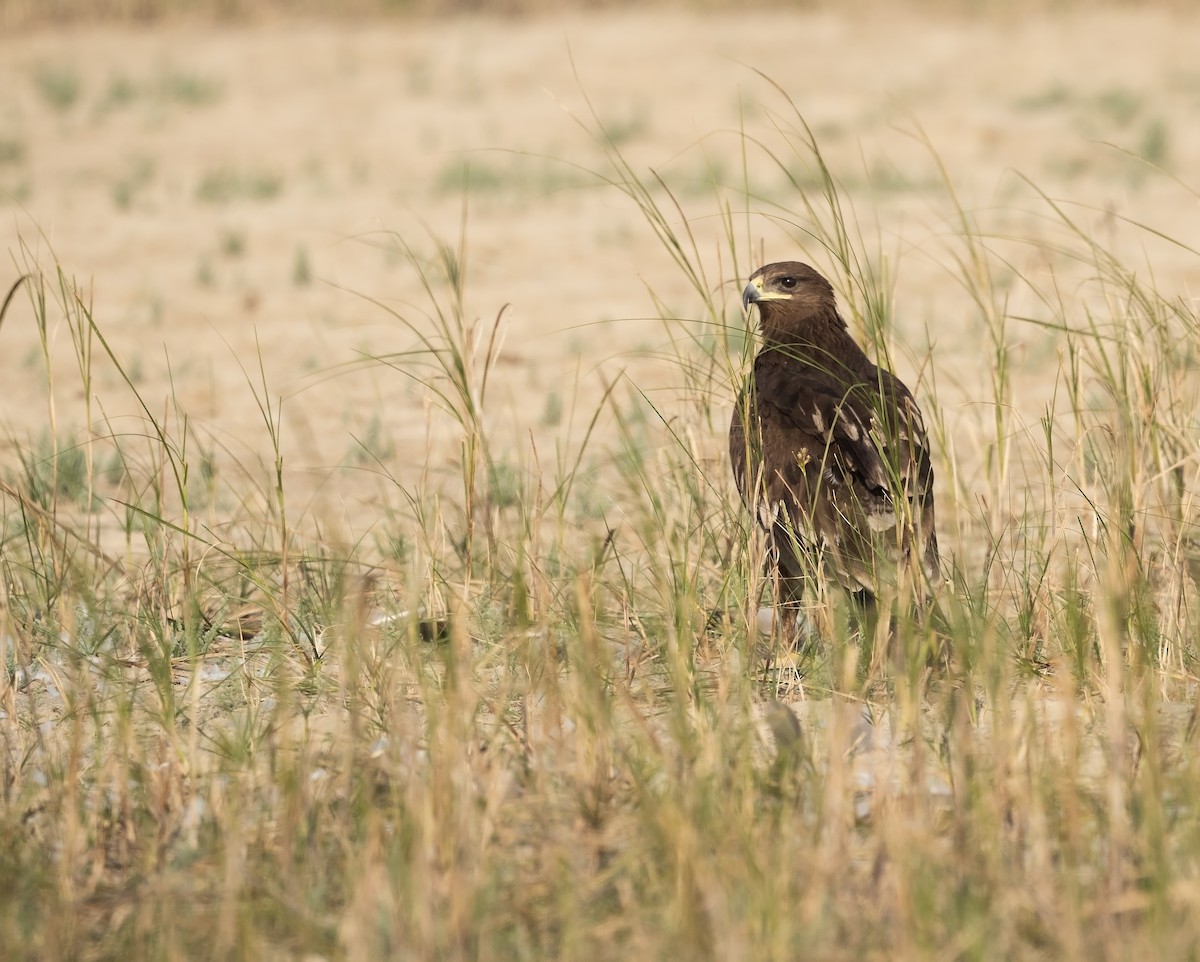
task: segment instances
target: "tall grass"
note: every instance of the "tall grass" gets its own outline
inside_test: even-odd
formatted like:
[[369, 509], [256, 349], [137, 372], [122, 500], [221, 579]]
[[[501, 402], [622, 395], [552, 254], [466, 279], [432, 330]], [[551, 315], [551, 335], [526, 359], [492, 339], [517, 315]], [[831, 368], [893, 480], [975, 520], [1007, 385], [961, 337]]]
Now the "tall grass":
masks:
[[[958, 203], [946, 170], [943, 266], [963, 289], [986, 352], [967, 407], [936, 355], [918, 359], [920, 399], [937, 440], [942, 539], [952, 560], [936, 626], [897, 615], [896, 633], [910, 654], [945, 634], [949, 663], [932, 674], [921, 657], [871, 667], [835, 598], [812, 606], [821, 643], [766, 660], [751, 617], [760, 600], [762, 540], [731, 495], [723, 453], [729, 407], [753, 350], [736, 297], [764, 222], [837, 281], [848, 316], [879, 357], [900, 350], [892, 293], [896, 271], [799, 113], [782, 93], [768, 129], [740, 132], [746, 168], [711, 201], [721, 241], [716, 255], [662, 179], [634, 167], [591, 116], [604, 183], [630, 200], [693, 291], [685, 318], [656, 296], [663, 354], [677, 369], [678, 392], [665, 396], [627, 378], [608, 383], [595, 410], [561, 418], [554, 459], [501, 445], [489, 379], [504, 348], [504, 303], [471, 310], [467, 220], [458, 240], [389, 238], [421, 280], [426, 302], [387, 310], [411, 337], [412, 350], [365, 360], [423, 385], [439, 411], [430, 432], [456, 444], [455, 474], [397, 470], [377, 445], [360, 445], [388, 491], [373, 545], [289, 510], [281, 402], [257, 360], [244, 367], [272, 449], [233, 480], [200, 468], [210, 445], [175, 398], [162, 413], [123, 377], [142, 414], [136, 430], [108, 423], [98, 394], [86, 436], [64, 437], [50, 407], [46, 440], [20, 441], [2, 491], [0, 942], [4, 958], [116, 958], [1082, 958], [1191, 957], [1200, 948], [1200, 785], [1195, 740], [1196, 313], [1097, 242], [1079, 214], [1037, 197], [1055, 239], [1003, 236]], [[104, 335], [103, 312], [65, 270], [25, 255], [22, 317], [69, 330], [75, 376], [91, 398], [98, 363], [127, 371]], [[1015, 329], [1047, 332], [1056, 349], [1040, 371], [1017, 370], [1011, 343]], [[1013, 270], [1028, 244], [1048, 255], [1047, 274]], [[1052, 384], [1031, 404], [1021, 392]]]

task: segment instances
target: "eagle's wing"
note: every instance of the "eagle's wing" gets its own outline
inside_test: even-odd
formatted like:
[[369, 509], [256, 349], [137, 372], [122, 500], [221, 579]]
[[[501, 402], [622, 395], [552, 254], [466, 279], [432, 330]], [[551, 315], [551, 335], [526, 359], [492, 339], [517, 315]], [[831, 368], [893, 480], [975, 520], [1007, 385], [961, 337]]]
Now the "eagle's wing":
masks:
[[937, 566], [937, 549], [933, 534], [932, 472], [921, 414], [907, 388], [887, 372], [879, 371], [876, 383], [850, 386], [819, 369], [768, 362], [756, 364], [753, 390], [747, 409], [758, 435], [748, 447], [742, 432], [739, 454], [731, 437], [731, 451], [743, 496], [754, 505], [764, 526], [772, 530], [786, 574], [799, 578], [804, 564], [802, 546], [819, 546], [833, 569], [830, 573], [850, 589], [875, 589], [877, 567], [885, 558], [890, 566], [909, 554], [914, 541], [920, 546], [921, 562], [931, 578]]

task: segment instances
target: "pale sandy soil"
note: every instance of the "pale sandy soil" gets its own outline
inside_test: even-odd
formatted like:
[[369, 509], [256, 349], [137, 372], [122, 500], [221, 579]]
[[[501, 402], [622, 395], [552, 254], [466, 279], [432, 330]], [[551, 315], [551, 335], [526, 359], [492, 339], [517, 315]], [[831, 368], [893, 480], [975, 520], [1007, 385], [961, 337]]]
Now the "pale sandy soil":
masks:
[[[852, 22], [832, 16], [635, 14], [526, 21], [300, 25], [250, 29], [96, 30], [0, 37], [0, 249], [0, 288], [24, 269], [23, 245], [43, 268], [57, 260], [89, 292], [96, 319], [153, 412], [185, 413], [228, 477], [238, 462], [263, 479], [272, 456], [252, 390], [261, 356], [269, 393], [282, 397], [286, 484], [298, 512], [331, 512], [358, 533], [395, 494], [354, 453], [368, 434], [403, 484], [452, 466], [458, 447], [424, 389], [394, 370], [361, 359], [413, 348], [415, 336], [368, 297], [386, 301], [419, 325], [430, 306], [412, 265], [394, 249], [397, 236], [425, 257], [432, 234], [455, 240], [464, 208], [453, 174], [465, 160], [484, 173], [467, 210], [468, 314], [488, 320], [508, 304], [502, 361], [489, 386], [490, 425], [518, 465], [554, 459], [555, 441], [571, 432], [573, 397], [584, 412], [623, 369], [668, 412], [683, 388], [678, 363], [652, 357], [671, 350], [650, 291], [683, 318], [700, 316], [700, 302], [629, 201], [559, 162], [605, 171], [587, 106], [621, 135], [621, 148], [639, 172], [659, 171], [679, 196], [712, 283], [733, 279], [708, 168], [737, 184], [743, 148], [737, 129], [782, 151], [789, 107], [758, 69], [793, 97], [849, 191], [869, 246], [883, 249], [896, 282], [897, 364], [911, 382], [931, 363], [960, 459], [970, 462], [973, 425], [984, 419], [983, 327], [954, 276], [955, 225], [930, 152], [913, 134], [922, 129], [953, 177], [961, 202], [995, 228], [1053, 239], [1043, 208], [1012, 172], [1024, 173], [1052, 195], [1081, 201], [1080, 220], [1112, 235], [1124, 216], [1200, 248], [1200, 210], [1193, 195], [1106, 145], [1156, 153], [1184, 182], [1200, 187], [1198, 24], [1161, 11], [988, 22], [880, 15]], [[47, 386], [28, 303], [22, 296], [1, 330], [0, 455], [7, 469], [49, 422]], [[828, 270], [829, 256], [803, 237], [803, 212], [778, 175], [751, 149], [754, 191], [796, 211], [797, 230], [755, 211], [738, 219], [742, 275], [760, 259], [804, 258]], [[1159, 290], [1188, 297], [1200, 286], [1200, 258], [1176, 246], [1117, 237], [1152, 270]], [[108, 363], [97, 359], [91, 414], [96, 431], [142, 432], [132, 398]], [[59, 430], [84, 432], [87, 413], [66, 330], [51, 331]], [[1014, 325], [1013, 355], [1032, 385], [1044, 376], [1045, 334]], [[1044, 271], [1046, 254], [1026, 244], [1016, 254], [1021, 272]], [[55, 77], [78, 77], [75, 102], [54, 106]], [[721, 414], [696, 428], [719, 461]], [[551, 394], [562, 399], [562, 424], [545, 415]], [[1030, 394], [1027, 416], [1036, 420], [1046, 392]], [[1014, 294], [1013, 314], [1038, 312]], [[740, 284], [726, 287], [732, 317]]]

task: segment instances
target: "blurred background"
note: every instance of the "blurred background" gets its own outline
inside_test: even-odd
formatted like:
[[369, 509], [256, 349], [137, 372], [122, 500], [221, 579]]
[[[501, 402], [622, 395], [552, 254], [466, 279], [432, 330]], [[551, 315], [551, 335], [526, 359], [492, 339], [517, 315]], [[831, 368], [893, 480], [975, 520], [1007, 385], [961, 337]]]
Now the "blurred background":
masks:
[[[437, 16], [478, 13], [505, 15], [540, 15], [576, 11], [627, 9], [650, 7], [681, 10], [696, 13], [758, 9], [784, 12], [821, 10], [882, 9], [897, 6], [873, 0], [852, 0], [848, 3], [831, 0], [796, 0], [790, 3], [770, 0], [672, 0], [649, 4], [632, 0], [344, 0], [143, 0], [46, 0], [6, 0], [3, 6], [10, 23], [63, 22], [86, 20], [148, 20], [185, 16], [197, 16], [231, 19], [283, 14], [317, 15], [324, 17], [357, 17], [365, 15], [410, 15]], [[926, 11], [974, 15], [993, 14], [1016, 16], [1036, 12], [1060, 12], [1073, 7], [1092, 9], [1095, 5], [1069, 0], [1020, 0], [1011, 4], [1000, 0], [909, 0], [900, 6]], [[1189, 9], [1191, 5], [1181, 0], [1160, 0], [1156, 5]], [[1143, 7], [1147, 4], [1126, 0], [1120, 0], [1107, 6]]]
[[[989, 379], [979, 349], [993, 336], [962, 280], [963, 232], [985, 233], [1001, 262], [995, 295], [1012, 317], [1049, 318], [1041, 283], [1077, 285], [1081, 277], [1049, 197], [1095, 237], [1145, 266], [1165, 296], [1188, 297], [1199, 282], [1193, 171], [1200, 169], [1200, 78], [1190, 5], [956, 2], [751, 4], [478, 2], [176, 0], [4, 1], [0, 13], [0, 245], [7, 254], [0, 288], [30, 269], [57, 270], [78, 286], [125, 373], [99, 358], [89, 390], [70, 375], [79, 357], [65, 330], [38, 331], [24, 296], [5, 319], [0, 445], [48, 445], [47, 427], [68, 438], [137, 429], [142, 407], [179, 411], [204, 437], [213, 472], [267, 470], [273, 450], [258, 396], [280, 398], [288, 489], [306, 507], [324, 496], [355, 526], [378, 510], [381, 463], [405, 477], [454, 470], [460, 437], [423, 382], [419, 335], [453, 299], [481, 333], [500, 315], [498, 362], [489, 383], [488, 430], [519, 474], [566, 436], [578, 439], [611, 386], [624, 378], [669, 418], [684, 395], [679, 332], [712, 341], [714, 314], [736, 350], [740, 281], [763, 260], [804, 258], [834, 277], [849, 314], [864, 314], [863, 296], [823, 242], [824, 173], [836, 180], [860, 269], [884, 290], [895, 366], [921, 396], [934, 374], [958, 462], [968, 478], [985, 460], [979, 387]], [[1055, 333], [1031, 323], [1005, 332], [1014, 375], [1013, 402], [1034, 426], [1054, 396]], [[686, 238], [704, 277], [690, 277], [628, 186], [646, 183], [672, 234]], [[708, 381], [711, 421], [699, 431], [721, 477], [722, 439], [733, 381]], [[443, 271], [446, 250], [462, 269], [452, 293]]]

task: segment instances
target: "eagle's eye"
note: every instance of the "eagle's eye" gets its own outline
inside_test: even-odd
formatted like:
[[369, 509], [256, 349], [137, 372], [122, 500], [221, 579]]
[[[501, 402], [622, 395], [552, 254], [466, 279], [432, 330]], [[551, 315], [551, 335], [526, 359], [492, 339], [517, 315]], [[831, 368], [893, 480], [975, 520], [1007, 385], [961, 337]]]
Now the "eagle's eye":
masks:
[[778, 282], [781, 287], [789, 290], [795, 288], [797, 284], [797, 279], [792, 276], [785, 276], [780, 278]]

